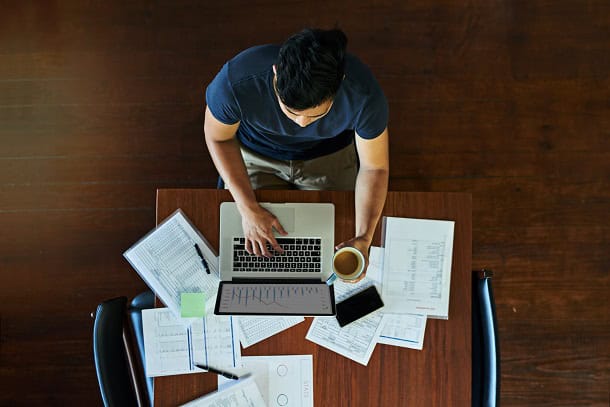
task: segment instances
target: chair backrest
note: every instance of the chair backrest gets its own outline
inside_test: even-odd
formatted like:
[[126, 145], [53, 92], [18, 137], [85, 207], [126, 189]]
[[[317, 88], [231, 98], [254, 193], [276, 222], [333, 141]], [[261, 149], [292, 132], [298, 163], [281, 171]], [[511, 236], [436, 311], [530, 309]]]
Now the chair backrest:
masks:
[[472, 406], [498, 406], [500, 393], [500, 354], [494, 296], [491, 281], [493, 274], [490, 270], [473, 271], [472, 288], [473, 295], [472, 302]]
[[119, 297], [100, 303], [94, 315], [93, 342], [93, 349], [96, 371], [101, 394], [105, 406], [133, 406], [138, 404], [128, 364], [125, 336], [125, 313], [127, 301], [127, 297]]

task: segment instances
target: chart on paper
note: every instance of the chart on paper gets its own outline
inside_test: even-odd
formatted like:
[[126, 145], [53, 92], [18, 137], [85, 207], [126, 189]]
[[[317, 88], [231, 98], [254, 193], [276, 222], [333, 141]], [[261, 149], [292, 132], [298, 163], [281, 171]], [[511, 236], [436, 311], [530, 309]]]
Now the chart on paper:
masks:
[[325, 284], [308, 283], [288, 284], [272, 284], [232, 283], [230, 284], [223, 284], [219, 306], [219, 312], [254, 314], [258, 313], [267, 314], [299, 314], [304, 312], [310, 314], [328, 314], [332, 308], [329, 287]]

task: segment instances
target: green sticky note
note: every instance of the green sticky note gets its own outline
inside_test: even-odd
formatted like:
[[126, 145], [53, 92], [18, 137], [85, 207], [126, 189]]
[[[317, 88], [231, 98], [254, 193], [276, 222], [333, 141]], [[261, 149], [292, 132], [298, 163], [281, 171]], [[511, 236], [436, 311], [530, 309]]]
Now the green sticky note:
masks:
[[181, 316], [185, 318], [198, 317], [203, 317], [205, 314], [206, 297], [204, 293], [181, 293]]

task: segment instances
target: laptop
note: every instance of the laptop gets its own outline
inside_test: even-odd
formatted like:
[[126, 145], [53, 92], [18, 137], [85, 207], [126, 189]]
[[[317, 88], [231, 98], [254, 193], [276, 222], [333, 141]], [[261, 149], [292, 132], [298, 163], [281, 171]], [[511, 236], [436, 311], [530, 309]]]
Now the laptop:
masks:
[[220, 254], [219, 259], [220, 281], [215, 309], [216, 315], [279, 315], [310, 316], [332, 316], [336, 314], [333, 287], [325, 282], [331, 273], [334, 248], [334, 205], [330, 203], [261, 203], [262, 207], [268, 210], [276, 216], [288, 234], [284, 236], [275, 233], [276, 239], [285, 252], [281, 254], [271, 251], [275, 255], [271, 258], [259, 257], [246, 252], [241, 216], [234, 202], [223, 202], [220, 207]]

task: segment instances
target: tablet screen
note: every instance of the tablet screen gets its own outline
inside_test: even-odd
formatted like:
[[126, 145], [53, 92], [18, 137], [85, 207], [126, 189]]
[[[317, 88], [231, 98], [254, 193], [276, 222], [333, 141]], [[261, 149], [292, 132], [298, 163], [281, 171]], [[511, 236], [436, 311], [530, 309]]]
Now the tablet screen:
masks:
[[263, 282], [257, 283], [221, 282], [216, 303], [215, 314], [220, 315], [287, 315], [310, 316], [331, 316], [335, 314], [334, 293], [332, 287], [322, 282], [294, 283], [290, 282], [280, 283], [269, 283]]

